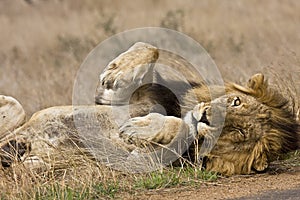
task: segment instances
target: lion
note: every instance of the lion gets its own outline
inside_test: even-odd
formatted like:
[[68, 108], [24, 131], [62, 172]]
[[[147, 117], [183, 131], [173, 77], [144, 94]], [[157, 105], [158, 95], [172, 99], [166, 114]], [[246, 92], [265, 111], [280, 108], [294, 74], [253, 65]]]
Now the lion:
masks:
[[[239, 174], [247, 174], [264, 171], [270, 162], [277, 158], [281, 154], [297, 149], [299, 142], [299, 124], [296, 120], [297, 115], [290, 100], [275, 89], [269, 86], [263, 74], [256, 74], [250, 78], [245, 87], [234, 83], [226, 83], [224, 91], [218, 86], [207, 87], [202, 80], [194, 77], [192, 73], [186, 72], [186, 77], [189, 77], [189, 83], [193, 87], [181, 86], [187, 83], [177, 83], [171, 88], [180, 88], [179, 97], [161, 85], [167, 85], [159, 74], [155, 74], [162, 84], [141, 84], [141, 79], [149, 79], [149, 75], [154, 68], [150, 62], [146, 71], [142, 62], [134, 63], [135, 68], [122, 65], [118, 63], [121, 58], [117, 58], [108, 65], [105, 72], [100, 77], [96, 102], [102, 104], [109, 101], [113, 92], [119, 102], [126, 101], [126, 94], [118, 95], [117, 91], [123, 88], [127, 90], [131, 87], [130, 81], [142, 86], [129, 95], [130, 104], [143, 105], [143, 111], [139, 110], [139, 115], [147, 115], [130, 119], [121, 129], [120, 136], [132, 143], [140, 139], [168, 144], [173, 136], [169, 140], [165, 141], [171, 133], [167, 131], [163, 137], [159, 131], [157, 135], [147, 134], [141, 131], [152, 112], [161, 112], [154, 109], [156, 105], [161, 105], [164, 109], [164, 114], [179, 117], [184, 114], [183, 121], [190, 125], [190, 132], [194, 127], [200, 143], [205, 139], [214, 147], [207, 147], [210, 151], [196, 159], [201, 161], [206, 170], [219, 172], [226, 175]], [[158, 49], [148, 44], [138, 43], [133, 46], [129, 52], [143, 55], [145, 50], [144, 45], [148, 51], [148, 61], [158, 59]], [[224, 107], [227, 115], [218, 117], [225, 120], [223, 125], [217, 118], [213, 120], [212, 111], [216, 112], [216, 116], [225, 114]], [[120, 73], [114, 73], [115, 69], [122, 72], [131, 71], [121, 74], [125, 79], [119, 77]], [[222, 132], [215, 143], [217, 132]], [[210, 95], [212, 89], [214, 94], [213, 100]], [[136, 77], [130, 74], [143, 74]], [[131, 116], [136, 116], [135, 109]], [[141, 66], [142, 73], [139, 72]]]
[[[110, 62], [101, 75], [96, 92], [95, 103], [101, 105], [89, 106], [69, 106], [55, 107], [40, 111], [32, 116], [30, 120], [22, 126], [13, 131], [13, 137], [5, 137], [6, 144], [1, 146], [6, 158], [3, 162], [3, 155], [1, 161], [3, 166], [9, 166], [22, 157], [26, 153], [31, 154], [25, 160], [47, 163], [47, 159], [60, 147], [72, 149], [86, 149], [85, 141], [89, 140], [89, 148], [93, 148], [93, 137], [100, 137], [103, 141], [112, 142], [122, 149], [124, 156], [133, 155], [143, 155], [147, 154], [157, 155], [157, 149], [165, 148], [172, 149], [179, 146], [178, 152], [181, 156], [194, 162], [205, 170], [218, 172], [225, 175], [246, 174], [265, 171], [271, 161], [275, 159], [281, 154], [297, 149], [299, 141], [299, 125], [289, 99], [284, 97], [280, 92], [269, 86], [263, 74], [257, 74], [251, 77], [245, 86], [229, 82], [224, 87], [216, 86], [209, 87], [190, 70], [182, 71], [188, 82], [182, 82], [171, 79], [177, 75], [165, 76], [164, 72], [155, 72], [155, 64], [160, 58], [162, 52], [152, 45], [139, 42]], [[107, 155], [102, 150], [92, 149], [98, 152], [92, 156], [98, 156], [101, 160], [105, 160]], [[83, 140], [80, 134], [81, 128], [87, 134]], [[181, 62], [188, 69], [192, 69], [187, 62]], [[180, 142], [183, 138], [186, 143], [182, 146]], [[9, 160], [7, 154], [12, 154]], [[61, 154], [60, 159], [65, 159]], [[213, 98], [210, 92], [214, 92]], [[170, 86], [171, 90], [165, 86]], [[171, 162], [176, 162], [177, 158]]]

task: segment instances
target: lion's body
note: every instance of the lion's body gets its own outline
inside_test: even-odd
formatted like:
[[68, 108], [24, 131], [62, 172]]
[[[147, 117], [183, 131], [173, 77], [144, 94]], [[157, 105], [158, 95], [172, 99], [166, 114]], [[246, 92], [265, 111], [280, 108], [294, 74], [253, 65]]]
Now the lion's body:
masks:
[[[291, 107], [289, 100], [267, 85], [263, 75], [259, 74], [252, 77], [246, 86], [229, 83], [224, 88], [219, 86], [208, 87], [200, 80], [196, 82], [193, 76], [190, 84], [175, 82], [170, 86], [170, 81], [159, 76], [160, 82], [165, 84], [149, 84], [149, 69], [154, 70], [152, 65], [158, 57], [158, 53], [153, 46], [139, 44], [129, 49], [128, 58], [126, 52], [121, 54], [121, 58], [116, 58], [116, 62], [112, 61], [102, 75], [97, 91], [96, 102], [102, 104], [114, 104], [112, 95], [120, 91], [126, 91], [114, 97], [121, 103], [129, 102], [129, 113], [116, 113], [116, 110], [122, 110], [120, 106], [107, 106], [103, 105], [82, 107], [55, 107], [41, 111], [33, 116], [25, 125], [14, 131], [14, 135], [31, 143], [31, 155], [48, 154], [52, 152], [60, 152], [46, 150], [51, 148], [56, 150], [60, 147], [73, 149], [76, 145], [80, 150], [84, 145], [83, 134], [101, 129], [101, 137], [105, 136], [125, 150], [130, 152], [138, 148], [141, 141], [145, 141], [162, 145], [170, 146], [179, 135], [187, 132], [195, 138], [196, 143], [205, 145], [204, 153], [195, 145], [191, 145], [189, 155], [196, 155], [194, 161], [199, 162], [198, 158], [205, 159], [203, 165], [208, 170], [216, 171], [226, 175], [239, 174], [248, 174], [254, 171], [262, 171], [266, 169], [269, 162], [280, 154], [298, 148], [299, 134], [299, 125], [296, 119], [296, 114]], [[142, 52], [135, 63], [128, 68], [121, 63], [128, 59], [134, 59], [133, 52], [138, 55], [140, 48]], [[175, 92], [164, 86], [169, 84], [170, 88], [175, 88]], [[136, 89], [132, 94], [127, 90], [132, 88]], [[128, 119], [127, 114], [133, 118]], [[124, 72], [121, 77], [119, 72]], [[139, 77], [134, 76], [139, 73]], [[146, 85], [142, 82], [146, 80]], [[145, 65], [150, 62], [149, 66]], [[133, 86], [128, 83], [132, 82]]]

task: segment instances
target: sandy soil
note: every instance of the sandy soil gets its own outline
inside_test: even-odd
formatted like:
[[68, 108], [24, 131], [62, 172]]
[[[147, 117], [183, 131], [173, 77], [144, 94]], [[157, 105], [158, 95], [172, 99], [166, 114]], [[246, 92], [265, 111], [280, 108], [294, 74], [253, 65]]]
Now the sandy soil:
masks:
[[[222, 178], [216, 182], [210, 183], [205, 183], [199, 182], [199, 185], [196, 187], [185, 187], [166, 189], [162, 190], [145, 192], [141, 194], [140, 193], [121, 197], [127, 199], [149, 199], [153, 200], [166, 199], [239, 199], [239, 198], [243, 199], [247, 198], [252, 199], [265, 199], [269, 197], [274, 193], [278, 194], [270, 199], [283, 199], [283, 197], [287, 199], [297, 199], [300, 197], [297, 195], [292, 191], [296, 191], [298, 195], [300, 191], [300, 168], [298, 167], [290, 171], [280, 172], [282, 173], [268, 174], [269, 173], [246, 176], [236, 176], [228, 178]], [[283, 193], [283, 195], [279, 194]]]
[[118, 197], [128, 199], [149, 199], [153, 200], [166, 199], [250, 199], [248, 200], [257, 199], [289, 199], [294, 200], [299, 199], [300, 189], [300, 157], [299, 156], [293, 156], [284, 161], [274, 161], [270, 166], [268, 170], [264, 173], [252, 175], [241, 175], [229, 177], [220, 177], [217, 181], [211, 182], [199, 181], [199, 183], [194, 186], [186, 186], [166, 189], [138, 192], [134, 194], [123, 194]]

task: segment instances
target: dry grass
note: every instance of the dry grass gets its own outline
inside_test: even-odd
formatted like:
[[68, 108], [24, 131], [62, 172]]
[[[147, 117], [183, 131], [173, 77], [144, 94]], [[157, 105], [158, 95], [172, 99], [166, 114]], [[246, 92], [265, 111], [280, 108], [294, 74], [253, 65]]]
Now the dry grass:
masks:
[[121, 197], [123, 193], [129, 194], [133, 194], [139, 191], [150, 190], [156, 190], [168, 188], [176, 186], [194, 185], [195, 187], [198, 183], [213, 181], [217, 179], [217, 174], [214, 173], [196, 170], [194, 167], [176, 168], [167, 168], [156, 172], [141, 174], [132, 174], [130, 175], [110, 169], [87, 157], [86, 154], [82, 155], [74, 154], [70, 152], [61, 152], [64, 154], [73, 155], [62, 161], [52, 158], [51, 166], [32, 169], [27, 167], [23, 163], [7, 169], [0, 170], [0, 189], [2, 193], [1, 199], [87, 199], [110, 198]]
[[[150, 26], [162, 26], [179, 30], [199, 41], [211, 55], [225, 79], [235, 81], [244, 81], [254, 73], [262, 71], [269, 74], [270, 67], [278, 74], [282, 74], [290, 80], [294, 80], [290, 88], [295, 88], [292, 92], [300, 99], [300, 41], [299, 37], [300, 25], [300, 3], [296, 0], [284, 1], [218, 1], [214, 0], [196, 1], [163, 0], [138, 1], [104, 0], [100, 1], [92, 0], [83, 1], [77, 0], [39, 0], [33, 1], [9, 0], [0, 1], [0, 47], [0, 94], [10, 95], [19, 100], [26, 110], [28, 117], [37, 111], [50, 106], [71, 104], [73, 83], [80, 65], [91, 49], [97, 44], [113, 34], [132, 28]], [[168, 178], [164, 177], [160, 180], [161, 174], [140, 176], [126, 176], [121, 173], [102, 167], [96, 162], [82, 155], [74, 159], [81, 162], [75, 164], [69, 159], [64, 167], [53, 167], [49, 170], [44, 172], [33, 172], [21, 165], [12, 169], [0, 170], [0, 188], [3, 199], [66, 199], [79, 198], [84, 199], [106, 197], [112, 198], [118, 193], [126, 191], [132, 192], [136, 185], [141, 185], [145, 188], [152, 188], [151, 184], [142, 180], [157, 180], [165, 185], [154, 187], [163, 187], [174, 184], [183, 184], [184, 180], [189, 183], [194, 182], [188, 176], [195, 177], [190, 173], [186, 176], [182, 176], [180, 170], [171, 171]]]

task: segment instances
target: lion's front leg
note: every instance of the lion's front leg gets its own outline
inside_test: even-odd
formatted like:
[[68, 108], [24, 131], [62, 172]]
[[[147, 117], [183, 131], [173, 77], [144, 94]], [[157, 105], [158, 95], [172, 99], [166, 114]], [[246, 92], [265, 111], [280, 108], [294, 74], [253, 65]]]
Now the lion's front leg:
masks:
[[132, 118], [125, 123], [120, 129], [120, 136], [124, 141], [128, 143], [132, 143], [138, 145], [144, 142], [149, 142], [155, 144], [159, 144], [166, 145], [171, 143], [174, 138], [180, 134], [184, 132], [188, 132], [188, 128], [186, 124], [179, 118], [168, 116], [164, 116], [160, 114], [156, 113], [151, 113], [143, 117], [138, 117]]

